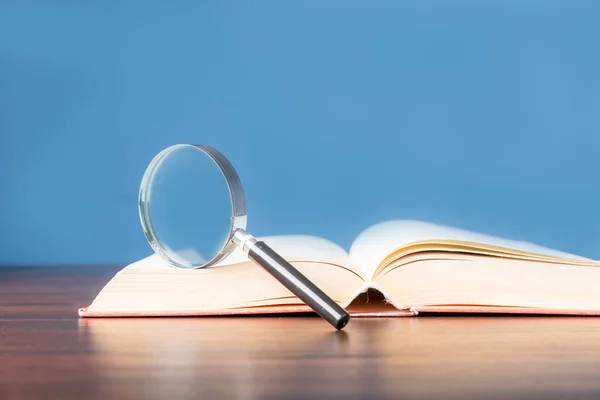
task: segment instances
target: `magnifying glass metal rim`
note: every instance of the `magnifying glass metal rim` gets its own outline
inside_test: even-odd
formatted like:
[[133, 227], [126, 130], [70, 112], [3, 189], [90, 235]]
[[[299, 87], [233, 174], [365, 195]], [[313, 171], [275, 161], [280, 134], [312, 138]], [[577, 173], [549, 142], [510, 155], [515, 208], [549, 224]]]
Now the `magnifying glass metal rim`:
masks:
[[[247, 225], [247, 219], [244, 192], [238, 174], [230, 162], [218, 151], [210, 146], [197, 144], [177, 144], [166, 148], [156, 155], [147, 168], [143, 176], [138, 197], [138, 208], [144, 234], [154, 251], [164, 260], [174, 266], [183, 268], [194, 269], [209, 267], [219, 262], [229, 255], [237, 246], [232, 240], [234, 234], [238, 229], [245, 230]], [[206, 263], [200, 264], [185, 264], [177, 261], [170, 257], [167, 250], [162, 246], [156, 235], [150, 216], [150, 211], [153, 180], [157, 170], [168, 155], [175, 151], [187, 147], [192, 147], [206, 154], [218, 167], [226, 180], [231, 200], [232, 214], [227, 241], [216, 255]]]

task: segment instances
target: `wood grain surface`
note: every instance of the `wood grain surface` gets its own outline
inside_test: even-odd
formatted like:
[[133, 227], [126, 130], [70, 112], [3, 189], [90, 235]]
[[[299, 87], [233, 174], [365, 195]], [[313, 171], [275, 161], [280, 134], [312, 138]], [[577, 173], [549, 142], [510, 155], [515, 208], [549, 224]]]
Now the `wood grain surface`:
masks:
[[117, 268], [83, 267], [0, 267], [0, 399], [167, 399], [374, 398], [498, 398], [600, 398], [600, 317], [422, 316], [412, 318], [353, 319], [343, 332], [333, 332], [327, 323], [315, 317], [253, 317], [113, 319], [78, 319], [77, 308], [88, 304]]

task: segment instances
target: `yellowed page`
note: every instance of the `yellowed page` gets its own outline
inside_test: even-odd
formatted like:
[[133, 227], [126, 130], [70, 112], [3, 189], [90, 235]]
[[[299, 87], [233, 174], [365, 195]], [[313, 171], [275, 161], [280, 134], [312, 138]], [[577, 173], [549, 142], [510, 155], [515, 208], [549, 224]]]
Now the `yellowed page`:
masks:
[[375, 283], [383, 288], [396, 306], [402, 308], [425, 306], [456, 305], [469, 306], [499, 306], [575, 310], [600, 310], [600, 266], [584, 266], [462, 254], [442, 253], [426, 253], [428, 256], [421, 255], [409, 256], [413, 261], [401, 265], [378, 276]]
[[470, 255], [492, 256], [507, 259], [513, 259], [535, 261], [541, 261], [551, 263], [556, 263], [566, 265], [593, 266], [600, 266], [599, 262], [593, 260], [564, 258], [550, 256], [543, 254], [524, 252], [512, 249], [483, 244], [475, 244], [468, 242], [444, 240], [436, 241], [424, 241], [411, 243], [394, 251], [382, 261], [373, 276], [372, 280], [376, 280], [377, 276], [386, 273], [391, 269], [397, 268], [406, 262], [409, 262], [411, 255], [424, 253], [439, 252], [452, 253], [451, 257], [465, 254]]
[[364, 275], [373, 277], [380, 266], [386, 258], [395, 252], [402, 253], [402, 249], [410, 245], [423, 245], [421, 251], [434, 250], [451, 250], [452, 246], [462, 246], [463, 250], [467, 247], [473, 252], [492, 252], [519, 255], [525, 258], [542, 255], [547, 257], [577, 260], [584, 263], [593, 261], [583, 257], [559, 251], [527, 242], [512, 240], [446, 226], [425, 222], [409, 220], [395, 220], [385, 222], [372, 226], [361, 233], [351, 246], [350, 255], [355, 265], [362, 270]]

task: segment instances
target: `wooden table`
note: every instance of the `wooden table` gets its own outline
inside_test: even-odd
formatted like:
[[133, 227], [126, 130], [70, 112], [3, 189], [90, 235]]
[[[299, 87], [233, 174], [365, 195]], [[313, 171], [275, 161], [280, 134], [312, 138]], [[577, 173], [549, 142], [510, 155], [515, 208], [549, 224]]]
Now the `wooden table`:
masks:
[[510, 317], [438, 316], [391, 319], [353, 319], [344, 331], [335, 333], [323, 320], [309, 317], [230, 318], [78, 319], [76, 307], [86, 305], [117, 269], [94, 267], [0, 268], [0, 399], [52, 398], [95, 399], [194, 399], [341, 398], [600, 398], [600, 318], [558, 317]]

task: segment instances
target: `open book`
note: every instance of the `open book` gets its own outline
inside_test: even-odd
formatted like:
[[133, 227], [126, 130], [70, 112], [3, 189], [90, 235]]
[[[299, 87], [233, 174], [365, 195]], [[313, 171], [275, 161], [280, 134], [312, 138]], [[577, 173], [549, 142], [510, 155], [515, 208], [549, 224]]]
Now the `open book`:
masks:
[[[277, 236], [261, 238], [354, 316], [391, 316], [414, 315], [420, 312], [483, 312], [600, 315], [600, 262], [524, 242], [514, 241], [420, 221], [388, 221], [369, 227], [358, 236], [348, 252], [332, 242], [312, 236]], [[170, 266], [155, 254], [127, 266], [111, 279], [88, 307], [79, 310], [80, 315], [86, 317], [121, 316], [171, 316], [228, 315], [311, 312], [309, 308], [258, 265], [254, 263], [240, 250], [213, 267], [191, 270]]]

